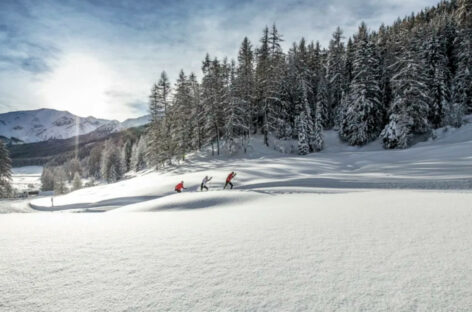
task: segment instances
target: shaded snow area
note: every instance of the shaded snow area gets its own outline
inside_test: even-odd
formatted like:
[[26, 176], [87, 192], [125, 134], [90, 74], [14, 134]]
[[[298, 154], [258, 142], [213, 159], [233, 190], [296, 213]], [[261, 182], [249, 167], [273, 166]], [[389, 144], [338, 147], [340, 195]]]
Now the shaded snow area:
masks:
[[[459, 129], [440, 129], [435, 131], [435, 138], [406, 150], [385, 151], [378, 140], [362, 148], [343, 145], [333, 130], [325, 133], [326, 148], [323, 152], [302, 157], [281, 154], [261, 145], [262, 138], [254, 138], [248, 155], [208, 158], [208, 151], [190, 155], [180, 167], [161, 172], [147, 171], [129, 175], [128, 179], [112, 184], [83, 189], [54, 199], [54, 208], [49, 197], [32, 200], [30, 211], [57, 211], [28, 214], [5, 214], [0, 217], [0, 311], [325, 311], [469, 311], [472, 304], [472, 246], [472, 122]], [[0, 211], [26, 211], [25, 202], [3, 202]], [[236, 173], [234, 190], [223, 190], [225, 178], [233, 169]], [[213, 176], [209, 192], [199, 192], [199, 185], [205, 175]], [[183, 179], [186, 188], [182, 194], [174, 193], [174, 186]]]
[[0, 310], [13, 311], [302, 311], [469, 311], [472, 303], [472, 268], [470, 264], [472, 233], [472, 194], [465, 192], [409, 191], [387, 191], [383, 190], [327, 194], [251, 194], [250, 200], [236, 200], [245, 196], [243, 191], [231, 193], [231, 203], [225, 202], [219, 208], [166, 210], [156, 213], [73, 214], [63, 213], [11, 214], [0, 217], [0, 279]]

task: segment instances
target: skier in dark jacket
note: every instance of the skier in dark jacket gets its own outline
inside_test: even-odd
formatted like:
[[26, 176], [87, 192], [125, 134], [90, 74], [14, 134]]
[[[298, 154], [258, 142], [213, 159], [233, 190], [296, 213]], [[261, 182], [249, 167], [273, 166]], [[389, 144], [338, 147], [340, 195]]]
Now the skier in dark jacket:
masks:
[[186, 188], [184, 188], [184, 183], [182, 180], [180, 183], [175, 186], [175, 190], [177, 193], [181, 193], [182, 190]]
[[231, 172], [228, 176], [226, 180], [226, 181], [224, 188], [225, 190], [227, 186], [230, 185], [231, 189], [233, 189], [233, 183], [232, 185], [231, 181], [236, 175], [236, 173], [235, 172]]

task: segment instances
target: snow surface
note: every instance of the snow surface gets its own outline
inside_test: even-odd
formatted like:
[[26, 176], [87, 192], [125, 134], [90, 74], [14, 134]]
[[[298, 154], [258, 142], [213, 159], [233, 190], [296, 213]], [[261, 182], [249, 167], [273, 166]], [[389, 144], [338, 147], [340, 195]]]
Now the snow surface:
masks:
[[[249, 155], [225, 156], [209, 159], [206, 151], [189, 156], [182, 166], [162, 172], [147, 171], [129, 175], [129, 179], [112, 184], [83, 189], [54, 199], [55, 207], [50, 207], [50, 197], [34, 199], [31, 204], [35, 211], [88, 212], [108, 211], [104, 213], [56, 213], [8, 214], [0, 216], [0, 310], [29, 311], [214, 311], [219, 310], [242, 311], [469, 311], [472, 304], [472, 246], [472, 123], [462, 128], [436, 131], [436, 140], [424, 142], [406, 150], [386, 151], [376, 141], [362, 148], [346, 146], [340, 142], [334, 132], [325, 132], [327, 148], [324, 152], [301, 157], [281, 154], [261, 145], [262, 138], [254, 138]], [[237, 171], [234, 190], [221, 190], [226, 176], [232, 170]], [[198, 192], [199, 184], [205, 175], [213, 176], [209, 192]], [[23, 206], [14, 208], [0, 201], [0, 211], [26, 211]], [[177, 195], [172, 189], [182, 179], [188, 189]]]
[[[3, 215], [0, 219], [0, 282], [0, 310], [15, 311], [303, 311], [469, 311], [472, 303], [472, 268], [470, 261], [472, 254], [472, 211], [470, 205], [472, 195], [468, 192], [399, 191], [377, 190], [362, 192], [344, 192], [332, 194], [292, 194], [278, 195], [259, 193], [250, 194], [250, 200], [246, 200], [243, 191], [228, 192], [229, 200], [215, 208], [200, 209], [194, 204], [157, 213], [53, 214], [48, 213]], [[205, 197], [224, 192], [208, 192]]]

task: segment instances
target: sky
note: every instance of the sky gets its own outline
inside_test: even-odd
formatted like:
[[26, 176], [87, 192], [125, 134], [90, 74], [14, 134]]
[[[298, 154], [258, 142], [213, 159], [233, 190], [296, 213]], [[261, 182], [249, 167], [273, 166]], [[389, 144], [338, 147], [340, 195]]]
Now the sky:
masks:
[[294, 42], [304, 37], [309, 41], [319, 41], [325, 47], [337, 26], [341, 27], [347, 37], [353, 34], [361, 22], [365, 21], [371, 30], [377, 29], [382, 23], [391, 24], [396, 18], [405, 16], [436, 4], [438, 0], [262, 0], [255, 1], [243, 0], [174, 0], [0, 0], [0, 113], [18, 110], [29, 110], [43, 108], [66, 110], [78, 115], [122, 120], [147, 114], [148, 96], [153, 83], [158, 80], [161, 71], [165, 70], [173, 82], [181, 68], [187, 73], [194, 72], [200, 76], [201, 62], [207, 52], [212, 56], [235, 58], [242, 40], [246, 35], [256, 46], [265, 26], [275, 23], [283, 36], [285, 50]]

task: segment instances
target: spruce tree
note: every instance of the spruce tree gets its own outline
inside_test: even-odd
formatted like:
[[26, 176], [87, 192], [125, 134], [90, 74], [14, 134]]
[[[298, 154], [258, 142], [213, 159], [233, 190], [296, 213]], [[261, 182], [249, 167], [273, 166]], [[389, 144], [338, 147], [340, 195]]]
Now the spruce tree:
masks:
[[319, 113], [322, 123], [323, 128], [329, 129], [331, 124], [330, 117], [331, 116], [330, 112], [330, 108], [328, 88], [328, 84], [325, 77], [323, 68], [321, 72], [320, 78], [318, 82], [315, 102], [316, 100], [317, 113]]
[[[238, 96], [239, 93], [235, 91], [236, 69], [235, 61], [232, 61], [230, 67], [230, 76], [226, 86], [228, 90], [229, 98], [225, 110], [225, 138], [227, 146], [227, 150], [231, 153], [236, 152], [240, 147], [245, 153], [247, 149], [249, 130], [249, 126], [247, 123], [247, 109], [246, 102]], [[240, 143], [238, 137], [242, 138]]]
[[451, 99], [450, 94], [451, 78], [451, 74], [448, 66], [449, 62], [444, 38], [441, 38], [439, 33], [437, 30], [433, 30], [430, 34], [427, 35], [427, 39], [424, 43], [422, 56], [424, 60], [425, 66], [424, 70], [426, 73], [426, 81], [428, 89], [428, 95], [431, 99], [428, 118], [433, 128], [437, 128], [443, 126], [445, 123], [445, 114], [448, 110]]
[[202, 69], [204, 75], [202, 81], [202, 101], [204, 109], [205, 121], [205, 134], [208, 143], [210, 143], [212, 147], [212, 154], [215, 155], [215, 146], [216, 148], [216, 154], [220, 155], [220, 146], [224, 128], [224, 103], [226, 100], [225, 77], [227, 69], [222, 65], [220, 61], [216, 58], [212, 61], [210, 61], [208, 56], [203, 64]]
[[181, 159], [185, 159], [185, 154], [191, 150], [192, 135], [193, 133], [191, 118], [192, 108], [191, 87], [183, 70], [181, 70], [175, 86], [175, 92], [173, 108], [173, 113], [175, 117], [179, 122], [172, 123], [171, 137], [176, 147], [175, 152], [180, 155]]
[[472, 113], [472, 0], [461, 0], [458, 2], [457, 19], [460, 30], [456, 41], [457, 49], [457, 68], [454, 80], [453, 98], [455, 106], [462, 106], [466, 113]]
[[152, 89], [150, 99], [149, 109], [151, 116], [151, 123], [148, 131], [150, 140], [149, 141], [148, 153], [153, 165], [157, 166], [162, 163], [170, 161], [172, 154], [172, 143], [170, 140], [170, 132], [171, 122], [170, 105], [171, 89], [169, 80], [165, 71], [163, 71], [158, 82]]
[[11, 161], [9, 157], [9, 153], [3, 141], [0, 138], [0, 197], [7, 197], [11, 195], [12, 191], [11, 184], [10, 185], [11, 179]]
[[96, 179], [100, 179], [101, 177], [101, 166], [102, 150], [103, 146], [97, 145], [91, 149], [89, 157], [87, 167], [88, 165], [88, 176], [93, 178]]
[[80, 175], [78, 172], [76, 172], [72, 181], [72, 186], [73, 190], [78, 190], [82, 188], [82, 183]]
[[235, 95], [241, 103], [241, 104], [246, 111], [246, 125], [249, 129], [248, 133], [244, 135], [248, 136], [256, 131], [256, 120], [257, 112], [255, 104], [255, 83], [254, 60], [254, 55], [251, 44], [247, 37], [245, 37], [241, 45], [238, 56], [238, 64], [233, 88], [234, 88]]
[[307, 131], [308, 117], [304, 111], [303, 110], [297, 118], [297, 122], [298, 144], [298, 151], [299, 155], [307, 155], [310, 151], [310, 149], [307, 135]]
[[321, 109], [320, 102], [316, 102], [315, 109], [313, 124], [313, 132], [311, 145], [314, 152], [318, 152], [324, 149], [324, 145], [323, 131]]
[[58, 195], [65, 194], [69, 191], [66, 184], [67, 182], [67, 175], [65, 171], [62, 167], [58, 167], [54, 169], [54, 191], [55, 195]]
[[138, 141], [134, 144], [132, 149], [131, 166], [130, 166], [132, 170], [139, 171], [144, 169], [148, 166], [147, 165], [145, 154], [146, 150], [146, 140], [145, 136], [141, 136]]
[[105, 144], [102, 154], [101, 161], [101, 175], [104, 180], [108, 183], [115, 182], [121, 179], [124, 173], [123, 171], [121, 158], [120, 156], [120, 152], [117, 146], [112, 141], [108, 140]]
[[345, 70], [343, 69], [345, 50], [344, 43], [342, 42], [343, 36], [342, 30], [338, 27], [333, 34], [333, 38], [330, 42], [327, 56], [326, 73], [326, 77], [328, 85], [328, 89], [330, 108], [329, 110], [330, 114], [327, 124], [327, 128], [331, 128], [334, 126], [339, 124], [339, 115], [344, 83], [344, 74]]
[[353, 68], [353, 79], [344, 105], [342, 117], [341, 126], [339, 131], [340, 137], [351, 145], [363, 145], [377, 138], [382, 128], [382, 116], [383, 116], [378, 75], [378, 68], [379, 64], [376, 55], [375, 46], [368, 37], [367, 26], [363, 23], [360, 27], [357, 35], [355, 39], [355, 48]]
[[205, 140], [205, 135], [204, 126], [205, 122], [204, 109], [201, 99], [201, 88], [199, 83], [194, 73], [191, 73], [189, 77], [189, 83], [191, 102], [191, 115], [190, 117], [191, 129], [193, 129], [192, 137], [192, 141], [191, 145], [196, 149], [200, 150], [202, 147]]
[[55, 176], [53, 171], [52, 168], [46, 167], [44, 167], [42, 172], [40, 180], [41, 180], [41, 190], [44, 191], [53, 191], [54, 189], [55, 181]]
[[412, 39], [409, 46], [405, 47], [403, 54], [399, 57], [396, 66], [399, 70], [392, 78], [394, 100], [389, 115], [389, 122], [380, 135], [385, 148], [407, 148], [411, 143], [415, 135], [421, 135], [429, 132], [431, 127], [428, 118], [431, 99], [428, 95], [426, 84], [427, 77], [425, 77], [424, 68], [424, 61], [416, 50], [419, 46], [417, 40]]

